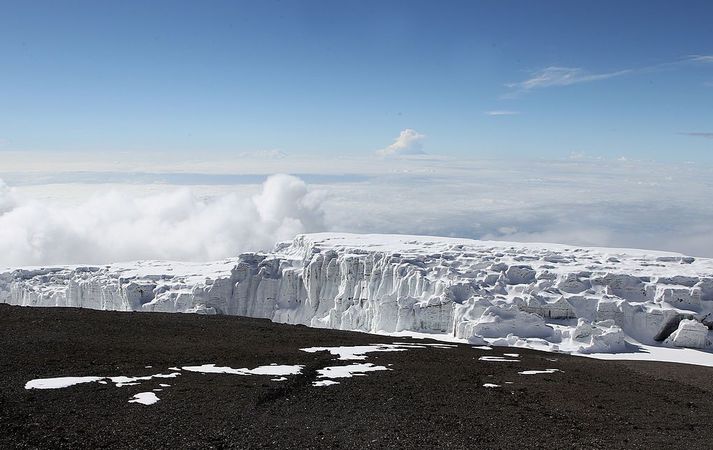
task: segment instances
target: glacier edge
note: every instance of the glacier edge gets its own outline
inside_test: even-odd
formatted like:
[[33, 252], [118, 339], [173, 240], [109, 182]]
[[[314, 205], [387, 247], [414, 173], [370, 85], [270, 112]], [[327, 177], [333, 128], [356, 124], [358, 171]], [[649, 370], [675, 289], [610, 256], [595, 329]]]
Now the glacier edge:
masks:
[[609, 353], [626, 351], [628, 341], [654, 346], [711, 348], [713, 320], [713, 259], [687, 257], [675, 253], [622, 249], [589, 248], [552, 244], [529, 244], [418, 236], [318, 233], [297, 236], [293, 241], [278, 244], [273, 252], [244, 254], [237, 258], [207, 264], [151, 261], [107, 265], [9, 269], [0, 271], [0, 302], [17, 305], [73, 307], [125, 311], [185, 312], [247, 316], [315, 327], [387, 333], [411, 332], [444, 335], [473, 342], [483, 339], [496, 345], [522, 346], [579, 353]]

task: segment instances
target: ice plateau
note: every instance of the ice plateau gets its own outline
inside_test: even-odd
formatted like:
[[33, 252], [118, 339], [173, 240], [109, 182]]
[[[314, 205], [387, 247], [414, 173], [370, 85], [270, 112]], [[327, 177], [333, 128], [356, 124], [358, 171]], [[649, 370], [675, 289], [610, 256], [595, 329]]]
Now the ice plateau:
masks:
[[382, 333], [422, 333], [479, 344], [507, 345], [584, 354], [630, 351], [633, 345], [711, 350], [713, 319], [713, 259], [689, 257], [673, 253], [626, 249], [586, 248], [554, 244], [531, 244], [417, 236], [319, 233], [299, 235], [292, 241], [278, 244], [273, 252], [241, 254], [238, 258], [209, 263], [144, 261], [97, 266], [38, 267], [0, 270], [0, 302], [26, 306], [61, 306], [126, 311], [150, 311], [240, 315], [308, 326]]

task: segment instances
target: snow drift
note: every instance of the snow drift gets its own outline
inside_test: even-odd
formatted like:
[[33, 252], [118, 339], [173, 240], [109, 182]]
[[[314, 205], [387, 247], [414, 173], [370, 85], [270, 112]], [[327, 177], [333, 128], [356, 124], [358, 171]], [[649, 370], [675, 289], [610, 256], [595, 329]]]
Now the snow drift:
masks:
[[293, 241], [279, 244], [272, 253], [245, 253], [238, 258], [212, 263], [175, 263], [150, 261], [102, 266], [26, 268], [0, 272], [0, 302], [29, 306], [67, 306], [128, 311], [190, 312], [258, 317], [280, 322], [329, 328], [373, 332], [422, 332], [479, 342], [583, 353], [624, 351], [630, 341], [657, 346], [707, 348], [712, 344], [709, 327], [713, 326], [713, 260], [671, 253], [599, 248], [581, 248], [551, 244], [526, 244], [429, 237], [324, 233], [297, 236]]

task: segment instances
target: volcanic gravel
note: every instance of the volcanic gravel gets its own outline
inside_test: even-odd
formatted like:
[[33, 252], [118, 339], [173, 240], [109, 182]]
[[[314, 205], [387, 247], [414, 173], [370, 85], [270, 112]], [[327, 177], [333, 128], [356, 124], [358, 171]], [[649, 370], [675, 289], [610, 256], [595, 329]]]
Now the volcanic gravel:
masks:
[[[366, 361], [392, 369], [339, 380], [338, 386], [314, 387], [318, 368], [349, 364], [326, 352], [306, 353], [299, 348], [315, 346], [361, 345], [400, 342], [436, 342], [278, 324], [251, 318], [181, 314], [107, 312], [64, 308], [26, 308], [0, 305], [0, 448], [573, 448], [710, 448], [713, 443], [713, 368], [650, 362], [613, 362], [512, 348], [475, 349], [468, 345], [368, 354]], [[26, 390], [25, 383], [36, 378], [71, 376], [141, 376], [168, 372], [168, 367], [209, 364], [250, 369], [272, 363], [305, 365], [301, 375], [288, 376], [287, 382], [270, 381], [276, 377], [184, 372], [172, 379], [153, 379], [136, 386], [91, 383], [53, 390]], [[161, 400], [151, 406], [127, 402], [137, 393], [159, 388], [159, 382], [172, 385], [156, 393]], [[501, 356], [505, 353], [519, 353], [518, 362], [490, 362], [478, 360], [482, 356]], [[520, 375], [517, 371], [559, 368], [552, 374]], [[496, 388], [482, 387], [487, 383], [501, 385]]]

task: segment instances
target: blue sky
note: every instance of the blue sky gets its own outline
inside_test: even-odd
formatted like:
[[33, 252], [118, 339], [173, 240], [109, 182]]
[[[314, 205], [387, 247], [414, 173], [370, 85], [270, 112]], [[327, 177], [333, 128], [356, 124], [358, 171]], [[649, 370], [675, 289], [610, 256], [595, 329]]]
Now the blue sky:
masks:
[[222, 155], [275, 148], [290, 154], [370, 155], [390, 144], [403, 129], [417, 130], [427, 153], [469, 157], [512, 157], [557, 158], [580, 153], [592, 156], [681, 161], [713, 162], [713, 5], [708, 1], [582, 1], [572, 2], [482, 1], [478, 2], [362, 1], [151, 2], [5, 1], [0, 3], [0, 149], [14, 151], [90, 152], [151, 151]]

